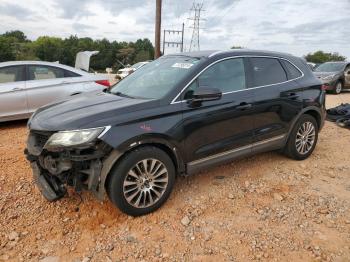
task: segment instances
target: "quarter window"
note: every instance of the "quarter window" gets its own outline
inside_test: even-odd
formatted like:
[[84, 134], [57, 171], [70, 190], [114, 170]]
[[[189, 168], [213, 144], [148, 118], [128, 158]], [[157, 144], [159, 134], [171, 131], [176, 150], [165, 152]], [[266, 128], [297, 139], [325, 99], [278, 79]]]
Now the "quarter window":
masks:
[[290, 79], [294, 79], [300, 77], [302, 75], [300, 71], [293, 65], [289, 62], [284, 60], [280, 60], [284, 65], [287, 71], [288, 77]]
[[10, 67], [6, 67], [0, 68], [0, 83], [7, 83], [20, 81], [24, 81], [24, 66], [8, 66]]
[[47, 66], [35, 65], [30, 65], [28, 70], [29, 74], [29, 80], [42, 80], [47, 79], [64, 78], [64, 70], [59, 68]]
[[64, 70], [64, 77], [77, 77], [82, 76], [74, 72], [68, 70]]
[[286, 73], [278, 60], [273, 58], [250, 58], [252, 68], [253, 78], [254, 87], [275, 84], [287, 81], [287, 77]]
[[215, 64], [202, 73], [189, 87], [185, 93], [185, 99], [190, 98], [195, 89], [199, 87], [206, 87], [215, 88], [219, 89], [223, 93], [236, 91], [241, 90], [246, 88], [245, 75], [244, 62], [242, 58], [237, 58], [235, 59], [230, 59], [219, 62]]

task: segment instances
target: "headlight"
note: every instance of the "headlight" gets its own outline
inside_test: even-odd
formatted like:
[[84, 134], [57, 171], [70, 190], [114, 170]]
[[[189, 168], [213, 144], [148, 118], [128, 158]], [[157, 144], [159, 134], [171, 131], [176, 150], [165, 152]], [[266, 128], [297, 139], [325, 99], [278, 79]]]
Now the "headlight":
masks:
[[90, 143], [100, 136], [101, 134], [106, 132], [111, 127], [100, 127], [98, 128], [85, 129], [79, 130], [65, 131], [61, 131], [56, 133], [51, 136], [45, 145], [44, 148], [48, 149], [53, 148], [79, 146]]
[[332, 80], [333, 79], [335, 75], [329, 75], [322, 78], [324, 80]]

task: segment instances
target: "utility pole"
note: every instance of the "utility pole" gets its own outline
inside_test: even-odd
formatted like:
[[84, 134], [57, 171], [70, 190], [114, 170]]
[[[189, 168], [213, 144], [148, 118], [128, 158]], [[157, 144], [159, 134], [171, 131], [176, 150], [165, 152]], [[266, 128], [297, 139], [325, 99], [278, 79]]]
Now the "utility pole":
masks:
[[192, 28], [193, 29], [190, 47], [190, 51], [196, 50], [197, 51], [201, 50], [200, 49], [200, 40], [199, 33], [201, 28], [200, 27], [200, 22], [204, 20], [206, 20], [201, 18], [201, 12], [206, 11], [204, 10], [203, 9], [203, 1], [201, 4], [197, 3], [194, 2], [192, 7], [190, 10], [190, 11], [194, 11], [194, 16], [190, 18], [187, 19], [192, 20], [193, 20], [193, 25], [189, 28]]
[[[167, 44], [168, 48], [170, 45], [178, 47], [180, 46], [180, 52], [183, 52], [184, 46], [184, 22], [182, 25], [182, 30], [163, 30], [163, 54], [165, 54], [165, 47]], [[167, 32], [170, 36], [170, 34], [176, 34], [180, 35], [181, 33], [181, 41], [166, 41], [166, 36]]]
[[155, 54], [154, 58], [156, 59], [160, 57], [160, 48], [161, 30], [161, 18], [162, 0], [156, 0], [156, 12], [155, 31]]

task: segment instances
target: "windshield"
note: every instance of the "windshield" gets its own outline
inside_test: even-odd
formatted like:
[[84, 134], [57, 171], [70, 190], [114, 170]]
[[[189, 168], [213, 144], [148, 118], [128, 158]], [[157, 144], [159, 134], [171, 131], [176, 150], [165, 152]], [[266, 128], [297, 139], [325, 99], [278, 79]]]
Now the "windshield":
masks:
[[345, 65], [344, 63], [325, 63], [320, 65], [314, 70], [317, 72], [335, 72], [343, 70], [343, 69]]
[[198, 58], [179, 56], [175, 56], [171, 57], [164, 57], [156, 60], [142, 67], [141, 68], [122, 80], [111, 89], [111, 93], [131, 97], [150, 99], [158, 99], [163, 97], [170, 91], [188, 75], [192, 72], [200, 60]]

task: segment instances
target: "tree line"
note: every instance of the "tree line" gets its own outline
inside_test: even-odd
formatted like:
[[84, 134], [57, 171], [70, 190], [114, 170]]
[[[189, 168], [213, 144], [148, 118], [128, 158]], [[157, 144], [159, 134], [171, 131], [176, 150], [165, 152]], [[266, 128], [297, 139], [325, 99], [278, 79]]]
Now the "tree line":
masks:
[[33, 41], [29, 40], [23, 32], [18, 30], [14, 31], [10, 31], [0, 35], [0, 62], [19, 60], [39, 60], [52, 62], [56, 61], [74, 67], [76, 54], [80, 51], [89, 51], [98, 50], [99, 54], [93, 57], [90, 63], [90, 67], [97, 71], [104, 71], [108, 66], [116, 70], [122, 67], [121, 63], [125, 65], [147, 60], [153, 59], [154, 55], [154, 47], [149, 39], [139, 39], [134, 42], [126, 42], [110, 41], [106, 39], [94, 40], [88, 37], [80, 38], [74, 35], [64, 39], [56, 37], [42, 36]]

